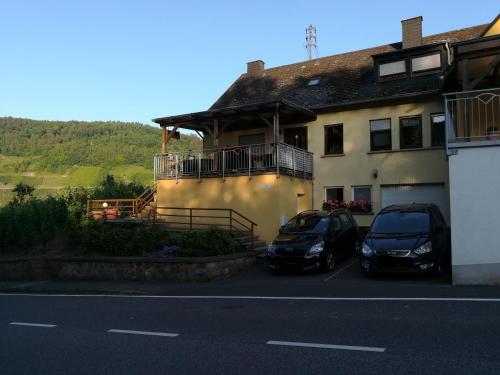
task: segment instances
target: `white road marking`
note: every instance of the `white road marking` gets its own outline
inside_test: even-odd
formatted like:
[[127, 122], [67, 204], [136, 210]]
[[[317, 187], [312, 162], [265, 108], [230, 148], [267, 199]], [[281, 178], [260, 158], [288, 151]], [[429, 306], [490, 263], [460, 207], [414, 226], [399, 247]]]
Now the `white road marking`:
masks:
[[11, 322], [8, 324], [12, 325], [21, 326], [28, 326], [46, 328], [53, 328], [57, 326], [53, 324], [32, 323], [24, 322]]
[[352, 262], [346, 265], [340, 269], [334, 272], [329, 276], [323, 280], [325, 282], [329, 280], [335, 276], [339, 274], [350, 267], [354, 264], [357, 263], [358, 259], [354, 259]]
[[330, 301], [334, 302], [365, 301], [378, 301], [411, 302], [500, 302], [500, 298], [479, 298], [457, 297], [328, 297], [274, 296], [250, 296], [218, 295], [133, 295], [107, 294], [46, 294], [24, 293], [0, 293], [0, 296], [37, 297], [44, 297], [97, 298], [121, 298], [125, 299], [129, 298], [150, 299], [173, 299], [214, 300], [274, 300], [278, 301], [282, 300], [299, 301]]
[[269, 341], [266, 343], [270, 345], [289, 346], [299, 347], [316, 348], [326, 349], [345, 350], [359, 351], [378, 352], [385, 352], [386, 348], [372, 347], [359, 346], [337, 345], [328, 344], [308, 343], [300, 342], [278, 341]]
[[171, 337], [176, 337], [180, 335], [178, 334], [173, 333], [155, 332], [143, 331], [129, 330], [115, 329], [111, 329], [106, 332], [115, 333], [131, 334], [140, 335], [156, 336]]

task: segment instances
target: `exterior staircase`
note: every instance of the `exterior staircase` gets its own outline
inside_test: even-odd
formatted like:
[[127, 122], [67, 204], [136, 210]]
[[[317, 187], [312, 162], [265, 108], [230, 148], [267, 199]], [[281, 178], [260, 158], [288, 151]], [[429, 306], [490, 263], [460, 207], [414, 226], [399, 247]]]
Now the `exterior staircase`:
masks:
[[[261, 259], [265, 258], [267, 251], [267, 247], [266, 242], [262, 240], [256, 235], [253, 236], [253, 242], [251, 234], [241, 233], [243, 232], [238, 232], [233, 234], [233, 238], [239, 242], [250, 251], [255, 252], [257, 259]], [[253, 248], [251, 247], [253, 243]]]
[[146, 189], [137, 199], [137, 204], [135, 216], [140, 219], [153, 219], [156, 210], [157, 202], [156, 204], [157, 193], [156, 186], [151, 186]]
[[146, 189], [138, 198], [102, 199], [91, 199], [87, 200], [87, 214], [97, 219], [115, 220], [124, 218], [141, 219], [152, 219], [156, 210], [156, 186], [146, 187]]

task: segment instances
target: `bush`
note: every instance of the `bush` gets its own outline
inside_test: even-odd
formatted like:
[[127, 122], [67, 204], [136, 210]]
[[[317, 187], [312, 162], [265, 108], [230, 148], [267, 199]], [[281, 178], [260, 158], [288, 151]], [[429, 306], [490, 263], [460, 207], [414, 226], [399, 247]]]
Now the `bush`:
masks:
[[245, 249], [239, 242], [235, 240], [227, 230], [224, 230], [213, 227], [200, 231], [183, 233], [178, 240], [177, 245], [181, 248], [176, 253], [177, 256], [184, 257], [198, 257], [223, 255], [236, 253], [241, 251], [245, 251]]
[[61, 198], [49, 197], [43, 200], [35, 199], [31, 199], [20, 205], [12, 203], [0, 209], [0, 251], [4, 252], [12, 249], [33, 247], [40, 249], [47, 250], [47, 245], [50, 240], [64, 232], [67, 228], [67, 209], [66, 202]]
[[[92, 233], [101, 239], [102, 245], [93, 245], [88, 248], [96, 247], [97, 251], [108, 252], [104, 248], [109, 248], [110, 254], [133, 253], [132, 245], [118, 239], [131, 237], [124, 228], [113, 230], [108, 228], [100, 227], [98, 223], [87, 223], [86, 216], [87, 199], [114, 198], [133, 198], [138, 196], [146, 189], [143, 185], [136, 183], [127, 183], [115, 180], [113, 176], [109, 175], [100, 185], [94, 188], [88, 188], [78, 187], [65, 189], [58, 198], [50, 197], [39, 199], [32, 197], [33, 188], [28, 185], [18, 184], [15, 190], [17, 196], [4, 207], [0, 207], [0, 252], [13, 251], [27, 253], [33, 250], [48, 250], [48, 242], [57, 239], [66, 241], [73, 239], [73, 245], [79, 247], [78, 241], [83, 237]], [[135, 234], [133, 245], [142, 249], [146, 249], [149, 242], [157, 240], [159, 236], [157, 232], [145, 230]], [[116, 243], [121, 244], [124, 250], [118, 249]], [[92, 242], [89, 236], [88, 245]]]
[[225, 255], [245, 251], [244, 247], [232, 237], [228, 231], [214, 228], [193, 232], [187, 232], [174, 236], [162, 228], [138, 223], [124, 223], [116, 224], [92, 221], [82, 226], [79, 241], [82, 251], [87, 254], [92, 255], [117, 256], [138, 256], [147, 255], [189, 257], [199, 257]]
[[122, 223], [118, 224], [106, 223], [95, 221], [91, 221], [82, 225], [79, 235], [79, 241], [81, 249], [84, 253], [92, 255], [119, 256], [139, 256], [156, 251], [159, 251], [163, 246], [171, 241], [170, 236], [168, 232], [157, 227], [144, 225], [140, 223]]

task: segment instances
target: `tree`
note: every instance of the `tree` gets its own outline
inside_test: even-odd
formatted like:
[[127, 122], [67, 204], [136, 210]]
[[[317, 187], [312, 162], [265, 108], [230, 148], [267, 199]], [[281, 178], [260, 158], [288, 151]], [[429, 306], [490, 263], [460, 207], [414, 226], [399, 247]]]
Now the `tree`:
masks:
[[12, 192], [16, 193], [16, 197], [14, 199], [14, 203], [20, 205], [24, 204], [27, 200], [29, 198], [33, 196], [33, 193], [35, 189], [33, 186], [26, 184], [21, 182], [16, 185]]

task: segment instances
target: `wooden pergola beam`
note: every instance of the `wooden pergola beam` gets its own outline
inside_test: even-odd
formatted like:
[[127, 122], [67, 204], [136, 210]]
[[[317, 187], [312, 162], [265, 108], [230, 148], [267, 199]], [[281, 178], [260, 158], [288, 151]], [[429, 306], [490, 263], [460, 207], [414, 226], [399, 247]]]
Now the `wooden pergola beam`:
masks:
[[167, 132], [167, 126], [165, 125], [166, 126], [162, 126], [162, 154], [165, 155], [167, 154], [167, 145], [169, 141], [173, 136], [176, 132], [179, 126], [180, 125], [174, 125], [173, 129], [169, 132]]
[[270, 121], [260, 114], [258, 116], [268, 127], [273, 128], [273, 125]]

